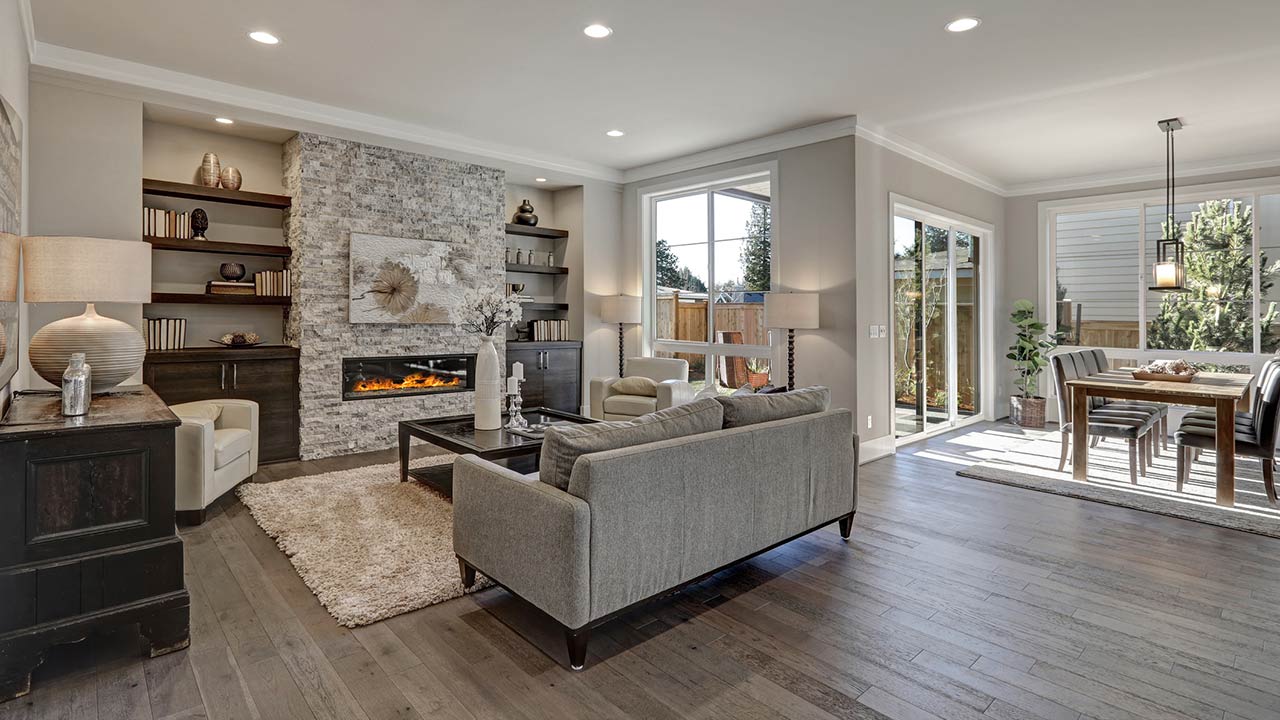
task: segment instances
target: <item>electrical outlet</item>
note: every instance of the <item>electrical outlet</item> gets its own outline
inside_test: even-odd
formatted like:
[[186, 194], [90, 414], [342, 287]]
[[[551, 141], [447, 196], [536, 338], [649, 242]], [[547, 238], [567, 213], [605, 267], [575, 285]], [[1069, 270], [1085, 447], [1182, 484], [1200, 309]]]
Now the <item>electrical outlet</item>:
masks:
[[878, 337], [878, 325], [870, 325], [869, 328], [869, 337], [873, 339]]
[[883, 338], [887, 337], [887, 325], [879, 325], [879, 337]]
[[872, 429], [873, 420], [872, 415], [868, 415], [867, 418], [867, 429]]

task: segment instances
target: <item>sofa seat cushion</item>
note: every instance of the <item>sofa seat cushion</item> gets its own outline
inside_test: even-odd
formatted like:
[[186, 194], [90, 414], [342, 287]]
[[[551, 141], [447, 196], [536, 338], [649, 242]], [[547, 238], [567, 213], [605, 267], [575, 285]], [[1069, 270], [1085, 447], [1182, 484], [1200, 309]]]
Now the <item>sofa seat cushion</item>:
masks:
[[724, 425], [725, 429], [784, 419], [814, 413], [827, 411], [830, 401], [830, 392], [827, 387], [815, 386], [784, 393], [770, 394], [751, 393], [726, 397], [722, 396], [715, 399], [724, 407]]
[[657, 384], [649, 378], [641, 376], [620, 378], [613, 383], [611, 389], [618, 394], [625, 395], [657, 397]]
[[724, 414], [721, 405], [713, 398], [675, 406], [628, 421], [609, 421], [597, 423], [556, 427], [547, 430], [542, 447], [539, 474], [540, 481], [563, 490], [568, 491], [570, 477], [574, 464], [581, 455], [662, 441], [721, 429]]
[[240, 428], [214, 429], [214, 465], [215, 469], [221, 468], [251, 451], [253, 439], [252, 434], [249, 430]]
[[657, 411], [657, 397], [621, 394], [608, 396], [603, 403], [603, 407], [606, 413], [616, 415], [624, 415], [630, 417], [637, 417]]

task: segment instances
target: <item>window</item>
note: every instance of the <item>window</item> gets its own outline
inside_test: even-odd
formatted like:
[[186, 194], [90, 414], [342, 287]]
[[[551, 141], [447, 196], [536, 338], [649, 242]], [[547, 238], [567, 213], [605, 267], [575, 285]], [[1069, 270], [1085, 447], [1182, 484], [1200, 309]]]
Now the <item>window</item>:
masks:
[[1133, 351], [1124, 355], [1137, 362], [1175, 352], [1201, 362], [1231, 364], [1233, 358], [1213, 356], [1276, 352], [1280, 339], [1280, 192], [1197, 192], [1193, 190], [1174, 207], [1175, 222], [1184, 243], [1185, 291], [1172, 293], [1151, 290], [1151, 268], [1167, 217], [1162, 198], [1103, 201], [1093, 206], [1063, 207], [1050, 211], [1048, 227], [1054, 312], [1048, 314], [1061, 344]]
[[771, 383], [772, 371], [770, 334], [764, 324], [764, 295], [771, 289], [773, 226], [772, 185], [770, 173], [649, 197], [651, 262], [646, 300], [650, 307], [648, 334], [655, 356], [684, 358], [690, 362], [690, 380], [698, 389], [711, 382], [724, 393], [748, 385], [758, 388]]

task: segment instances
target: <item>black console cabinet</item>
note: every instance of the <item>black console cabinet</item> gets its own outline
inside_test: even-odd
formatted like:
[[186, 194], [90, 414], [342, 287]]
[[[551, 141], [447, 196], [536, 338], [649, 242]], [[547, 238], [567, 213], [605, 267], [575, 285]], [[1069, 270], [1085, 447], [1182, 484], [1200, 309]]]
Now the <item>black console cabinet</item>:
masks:
[[62, 418], [58, 393], [17, 393], [0, 428], [0, 702], [28, 693], [31, 673], [52, 645], [80, 640], [99, 626], [138, 623], [153, 657], [188, 646], [189, 597], [184, 585], [182, 544], [174, 525], [175, 429], [180, 421], [149, 388], [95, 396], [87, 417]]
[[555, 342], [507, 342], [506, 347], [506, 371], [503, 378], [510, 376], [512, 364], [517, 361], [522, 363], [526, 379], [521, 388], [523, 408], [545, 407], [577, 414], [581, 412], [582, 383], [581, 379], [582, 343], [575, 341]]

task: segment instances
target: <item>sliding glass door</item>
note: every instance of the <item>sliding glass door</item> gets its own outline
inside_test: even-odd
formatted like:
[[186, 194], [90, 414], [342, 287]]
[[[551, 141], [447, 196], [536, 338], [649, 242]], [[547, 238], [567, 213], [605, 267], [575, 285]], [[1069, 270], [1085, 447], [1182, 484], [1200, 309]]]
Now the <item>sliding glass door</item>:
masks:
[[984, 237], [976, 228], [963, 227], [942, 218], [895, 207], [892, 242], [893, 378], [895, 438], [913, 439], [956, 426], [960, 421], [980, 415], [980, 273], [979, 252]]

